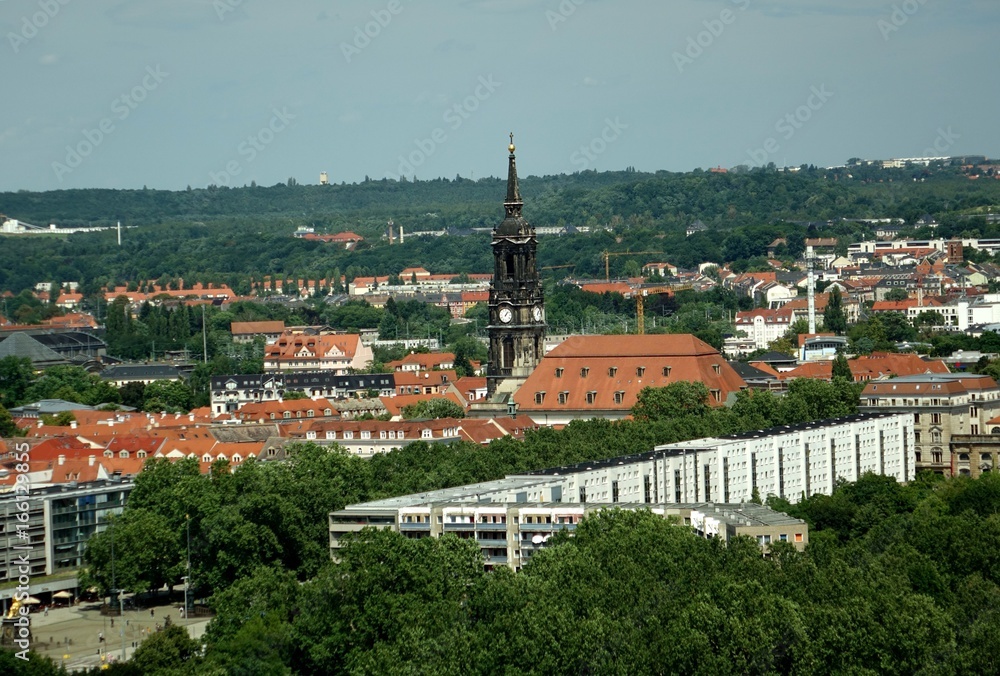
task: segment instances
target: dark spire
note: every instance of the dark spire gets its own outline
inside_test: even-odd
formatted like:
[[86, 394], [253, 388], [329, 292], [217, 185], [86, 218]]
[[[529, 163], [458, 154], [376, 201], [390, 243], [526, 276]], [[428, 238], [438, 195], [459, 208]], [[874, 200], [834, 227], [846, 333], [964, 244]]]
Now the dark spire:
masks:
[[512, 216], [520, 217], [523, 201], [520, 194], [516, 168], [515, 153], [515, 146], [513, 142], [513, 133], [510, 133], [509, 156], [509, 164], [507, 188], [507, 195], [504, 203], [505, 215], [509, 217]]

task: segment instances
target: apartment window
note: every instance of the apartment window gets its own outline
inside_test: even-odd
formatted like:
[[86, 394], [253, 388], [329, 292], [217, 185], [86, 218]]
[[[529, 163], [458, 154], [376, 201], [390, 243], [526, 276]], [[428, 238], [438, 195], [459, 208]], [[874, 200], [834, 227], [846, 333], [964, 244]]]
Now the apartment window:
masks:
[[361, 431], [361, 439], [370, 439], [371, 437], [371, 432], [367, 430], [363, 431]]
[[803, 534], [801, 533], [795, 533], [794, 536], [794, 542], [799, 543], [803, 542]]
[[421, 438], [432, 438], [432, 431], [429, 429], [423, 429], [421, 432]]
[[669, 377], [671, 373], [671, 366], [664, 366], [662, 369], [662, 376], [665, 377]]
[[589, 367], [582, 367], [580, 370], [580, 374], [581, 378], [585, 378], [588, 377], [589, 373]]
[[974, 417], [978, 416], [978, 408], [975, 406], [970, 406], [969, 413], [970, 417]]
[[535, 397], [534, 398], [535, 404], [539, 405], [543, 403], [546, 394], [543, 390], [535, 393]]
[[940, 451], [932, 451], [932, 462], [936, 464], [940, 464], [943, 459], [943, 453]]
[[942, 435], [940, 431], [939, 431], [934, 430], [931, 434], [932, 438], [932, 442], [936, 443], [940, 443], [942, 438]]
[[609, 377], [615, 377], [617, 373], [618, 368], [613, 366], [608, 368], [608, 373]]
[[921, 439], [921, 434], [918, 430], [914, 432], [914, 437], [915, 443], [920, 443]]
[[639, 377], [643, 377], [643, 376], [645, 372], [646, 368], [642, 366], [636, 368], [636, 376]]
[[351, 431], [344, 431], [342, 435], [343, 439], [348, 440], [354, 439], [353, 438], [353, 432]]
[[977, 424], [971, 424], [970, 427], [970, 434], [974, 435], [978, 435], [979, 433], [979, 425]]
[[919, 412], [914, 414], [914, 422], [915, 424], [919, 424], [920, 422], [920, 414]]
[[564, 368], [560, 367], [559, 367], [555, 369], [555, 376], [556, 378], [560, 378], [562, 377], [564, 372]]
[[779, 534], [779, 541], [783, 542], [787, 542], [788, 538], [787, 534]]
[[587, 404], [594, 404], [596, 400], [596, 396], [597, 392], [595, 391], [589, 391], [586, 395]]
[[568, 400], [569, 391], [563, 391], [558, 394], [558, 404], [566, 404]]
[[616, 391], [614, 394], [614, 402], [617, 404], [622, 404], [624, 401], [625, 391]]
[[939, 413], [932, 413], [931, 416], [931, 423], [934, 424], [941, 424], [941, 414]]

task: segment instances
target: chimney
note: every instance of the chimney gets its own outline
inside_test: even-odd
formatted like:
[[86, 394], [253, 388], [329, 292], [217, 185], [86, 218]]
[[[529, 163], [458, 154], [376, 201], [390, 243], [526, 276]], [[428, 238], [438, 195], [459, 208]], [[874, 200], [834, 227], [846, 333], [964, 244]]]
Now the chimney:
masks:
[[189, 416], [189, 421], [193, 422], [195, 419], [195, 415], [192, 413], [190, 413]]
[[57, 459], [57, 463], [61, 466], [64, 465], [65, 461], [65, 455], [59, 455]]
[[77, 429], [78, 424], [76, 420], [74, 420], [70, 422], [70, 428], [73, 429]]

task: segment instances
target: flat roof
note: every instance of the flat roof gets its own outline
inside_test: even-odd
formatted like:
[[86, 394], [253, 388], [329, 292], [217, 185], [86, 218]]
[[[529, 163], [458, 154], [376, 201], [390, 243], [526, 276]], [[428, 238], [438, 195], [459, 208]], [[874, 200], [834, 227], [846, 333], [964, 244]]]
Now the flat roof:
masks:
[[615, 508], [633, 510], [645, 509], [662, 511], [667, 515], [680, 512], [695, 511], [727, 525], [747, 527], [805, 526], [805, 521], [756, 503], [722, 503], [700, 502], [689, 503], [601, 502], [574, 503], [556, 502], [493, 503], [457, 500], [453, 501], [419, 501], [412, 504], [393, 506], [386, 501], [356, 505], [331, 513], [331, 517], [375, 516], [394, 519], [399, 509], [418, 507], [444, 507], [477, 509], [491, 506], [505, 509], [537, 509], [588, 511]]

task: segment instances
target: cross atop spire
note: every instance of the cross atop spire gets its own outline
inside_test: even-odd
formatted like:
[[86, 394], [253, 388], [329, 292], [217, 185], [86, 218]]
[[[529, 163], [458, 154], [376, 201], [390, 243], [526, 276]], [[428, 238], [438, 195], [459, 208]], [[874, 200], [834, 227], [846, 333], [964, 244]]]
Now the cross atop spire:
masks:
[[514, 151], [515, 151], [515, 146], [513, 142], [513, 132], [510, 133], [509, 158], [509, 163], [507, 189], [507, 193], [504, 206], [506, 216], [520, 216], [523, 203], [520, 193], [519, 188]]

